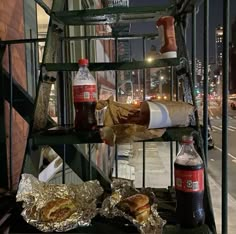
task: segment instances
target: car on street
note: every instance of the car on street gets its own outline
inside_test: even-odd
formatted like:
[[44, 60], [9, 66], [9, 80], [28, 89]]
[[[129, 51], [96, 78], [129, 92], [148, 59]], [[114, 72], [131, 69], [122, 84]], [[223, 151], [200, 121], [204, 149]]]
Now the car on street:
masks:
[[236, 110], [236, 98], [231, 98], [229, 101], [230, 106], [232, 110]]

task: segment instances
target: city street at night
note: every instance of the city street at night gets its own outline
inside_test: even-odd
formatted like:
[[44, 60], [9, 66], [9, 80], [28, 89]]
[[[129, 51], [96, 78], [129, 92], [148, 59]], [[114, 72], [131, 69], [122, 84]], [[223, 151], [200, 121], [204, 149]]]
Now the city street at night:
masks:
[[[214, 149], [209, 151], [208, 163], [209, 171], [210, 175], [217, 181], [217, 183], [221, 184], [221, 179], [222, 147], [222, 120], [218, 115], [218, 118], [214, 118], [211, 120], [212, 126], [213, 131], [212, 132], [213, 139], [215, 144], [215, 148]], [[229, 194], [236, 199], [236, 187], [234, 186], [236, 169], [236, 146], [235, 142], [236, 136], [236, 111], [234, 110], [229, 110], [228, 127], [228, 170]]]

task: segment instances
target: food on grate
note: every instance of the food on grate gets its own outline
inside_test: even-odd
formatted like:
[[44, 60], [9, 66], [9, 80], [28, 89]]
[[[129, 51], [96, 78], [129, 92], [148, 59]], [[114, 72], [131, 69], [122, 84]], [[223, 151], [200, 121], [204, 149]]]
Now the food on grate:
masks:
[[148, 218], [150, 214], [150, 210], [149, 197], [143, 194], [135, 194], [135, 195], [128, 197], [119, 202], [117, 205], [118, 208], [126, 213], [130, 214], [133, 217], [140, 223], [145, 222]]
[[57, 198], [56, 200], [50, 201], [42, 208], [40, 213], [41, 219], [41, 220], [47, 222], [56, 222], [63, 221], [70, 217], [76, 210], [76, 206], [75, 205], [71, 199]]

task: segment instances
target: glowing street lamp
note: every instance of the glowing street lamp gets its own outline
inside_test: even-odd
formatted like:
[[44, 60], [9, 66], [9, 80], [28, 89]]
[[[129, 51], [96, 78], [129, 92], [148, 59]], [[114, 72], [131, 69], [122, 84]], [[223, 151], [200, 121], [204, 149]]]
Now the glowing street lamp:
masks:
[[154, 59], [151, 57], [149, 57], [145, 60], [149, 63], [151, 63]]

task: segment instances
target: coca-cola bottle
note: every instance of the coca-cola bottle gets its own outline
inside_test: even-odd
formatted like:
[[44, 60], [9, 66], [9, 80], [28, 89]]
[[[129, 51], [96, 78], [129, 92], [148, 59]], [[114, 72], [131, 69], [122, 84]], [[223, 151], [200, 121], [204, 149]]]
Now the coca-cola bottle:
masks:
[[204, 187], [204, 166], [203, 162], [201, 158], [195, 149], [193, 143], [193, 136], [182, 136], [182, 146], [177, 156], [174, 164], [175, 172], [175, 186], [177, 203], [176, 210], [177, 223], [184, 228], [192, 228], [200, 225], [204, 223], [205, 219], [205, 214], [203, 205]]
[[96, 109], [97, 94], [96, 81], [93, 76], [90, 72], [88, 68], [88, 63], [89, 63], [88, 59], [79, 59], [78, 64], [79, 62], [79, 69], [76, 75], [73, 80], [73, 93], [75, 113], [75, 130], [82, 131], [94, 130], [96, 128], [95, 107]]

